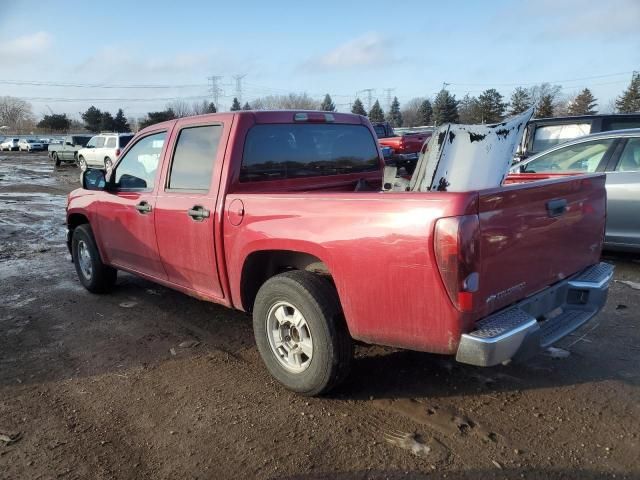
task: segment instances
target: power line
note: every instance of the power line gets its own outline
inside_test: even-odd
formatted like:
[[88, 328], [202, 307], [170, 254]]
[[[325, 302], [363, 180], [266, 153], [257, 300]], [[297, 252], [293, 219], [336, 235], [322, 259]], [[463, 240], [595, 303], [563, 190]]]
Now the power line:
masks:
[[470, 86], [527, 86], [538, 85], [542, 83], [563, 83], [581, 81], [625, 75], [632, 74], [631, 70], [626, 72], [623, 72], [599, 75], [579, 78], [558, 80], [549, 80], [534, 82], [501, 83], [468, 83], [450, 82], [445, 85]]
[[248, 75], [246, 74], [243, 74], [239, 75], [234, 75], [233, 77], [235, 81], [235, 89], [236, 97], [241, 106], [242, 104], [242, 79]]
[[391, 95], [395, 89], [396, 88], [386, 88], [382, 90], [385, 92], [386, 100], [386, 111], [389, 112], [391, 108], [391, 104], [392, 100], [391, 99]]
[[219, 109], [219, 96], [221, 95], [222, 91], [218, 83], [222, 76], [215, 75], [207, 77], [210, 83], [209, 91], [212, 97], [214, 105], [218, 111]]
[[372, 106], [372, 99], [373, 93], [376, 89], [369, 88], [358, 91], [357, 93], [365, 92], [367, 95], [367, 110], [370, 111]]
[[76, 83], [54, 82], [23, 80], [0, 80], [0, 84], [6, 85], [25, 86], [40, 86], [53, 87], [76, 88], [94, 88], [117, 89], [164, 89], [187, 88], [200, 88], [207, 87], [207, 84], [122, 84], [90, 83]]

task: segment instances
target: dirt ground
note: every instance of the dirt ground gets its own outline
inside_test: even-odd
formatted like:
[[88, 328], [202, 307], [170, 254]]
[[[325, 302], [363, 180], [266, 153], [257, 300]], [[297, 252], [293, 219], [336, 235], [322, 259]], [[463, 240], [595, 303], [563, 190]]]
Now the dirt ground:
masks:
[[253, 341], [249, 316], [197, 300], [122, 273], [115, 293], [103, 296], [91, 295], [80, 286], [64, 243], [64, 206], [67, 192], [78, 186], [79, 170], [69, 165], [56, 170], [44, 154], [0, 153], [0, 479], [179, 479], [258, 478], [312, 479], [443, 478], [527, 478], [560, 479], [640, 478], [640, 291], [619, 280], [640, 281], [640, 257], [604, 255], [617, 266], [606, 309], [596, 319], [558, 344], [568, 356], [539, 355], [526, 365], [483, 369], [457, 364], [449, 358], [377, 347], [358, 346], [355, 366], [345, 385], [326, 398], [301, 398], [281, 388], [266, 374]]

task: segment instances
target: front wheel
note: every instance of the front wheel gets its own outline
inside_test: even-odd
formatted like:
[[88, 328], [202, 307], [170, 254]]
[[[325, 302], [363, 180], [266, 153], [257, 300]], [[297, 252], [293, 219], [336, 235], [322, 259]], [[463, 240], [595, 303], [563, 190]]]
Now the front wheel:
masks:
[[58, 167], [61, 165], [61, 161], [56, 152], [55, 151], [52, 155], [52, 159], [54, 162], [56, 167]]
[[110, 291], [115, 284], [117, 276], [117, 270], [103, 263], [100, 257], [91, 228], [88, 224], [84, 224], [75, 228], [72, 239], [72, 256], [76, 271], [80, 281], [85, 288], [93, 293], [105, 293]]
[[107, 157], [104, 159], [104, 163], [105, 171], [107, 171], [111, 169], [113, 165], [112, 160], [108, 157]]
[[343, 318], [336, 290], [330, 282], [322, 277], [305, 271], [291, 271], [273, 277], [266, 281], [260, 289], [255, 300], [253, 314], [253, 327], [258, 350], [270, 374], [288, 389], [301, 394], [311, 396], [328, 392], [345, 378], [349, 370], [353, 355], [353, 346]]
[[83, 172], [87, 170], [88, 167], [85, 159], [83, 156], [79, 156], [78, 159], [78, 165]]

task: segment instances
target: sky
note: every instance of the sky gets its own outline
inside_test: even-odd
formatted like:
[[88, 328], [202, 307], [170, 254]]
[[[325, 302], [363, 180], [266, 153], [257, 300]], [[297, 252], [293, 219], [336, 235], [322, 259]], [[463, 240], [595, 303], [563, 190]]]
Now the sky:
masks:
[[266, 95], [305, 92], [318, 100], [329, 92], [340, 110], [346, 110], [357, 95], [367, 104], [367, 88], [385, 109], [388, 89], [403, 102], [415, 97], [433, 97], [445, 82], [457, 98], [493, 87], [508, 97], [515, 87], [550, 82], [562, 85], [562, 94], [569, 97], [589, 86], [604, 111], [629, 83], [633, 71], [640, 70], [640, 0], [496, 0], [489, 2], [450, 0], [446, 2], [420, 1], [252, 1], [130, 1], [111, 0], [93, 8], [87, 1], [61, 0], [56, 1], [0, 0], [0, 94], [21, 97], [32, 103], [36, 117], [53, 111], [77, 117], [91, 105], [114, 112], [121, 107], [129, 117], [141, 117], [148, 111], [162, 110], [173, 98], [193, 102], [211, 98], [208, 76], [219, 76], [219, 107], [227, 110], [236, 92], [235, 75], [245, 75], [242, 81], [242, 102]]

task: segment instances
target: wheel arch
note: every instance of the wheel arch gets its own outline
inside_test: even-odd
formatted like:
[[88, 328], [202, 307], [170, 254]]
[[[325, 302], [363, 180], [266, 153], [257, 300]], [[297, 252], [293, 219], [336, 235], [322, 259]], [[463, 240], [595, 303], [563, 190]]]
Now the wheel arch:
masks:
[[243, 264], [240, 282], [240, 291], [242, 310], [251, 313], [258, 290], [268, 279], [282, 272], [293, 270], [305, 270], [326, 277], [333, 282], [331, 272], [327, 264], [317, 256], [306, 252], [291, 250], [257, 250], [247, 256]]

